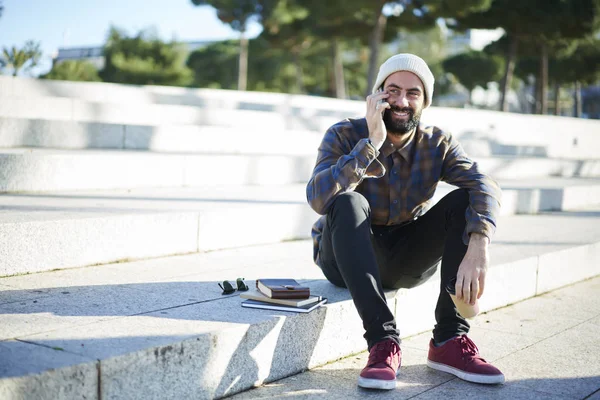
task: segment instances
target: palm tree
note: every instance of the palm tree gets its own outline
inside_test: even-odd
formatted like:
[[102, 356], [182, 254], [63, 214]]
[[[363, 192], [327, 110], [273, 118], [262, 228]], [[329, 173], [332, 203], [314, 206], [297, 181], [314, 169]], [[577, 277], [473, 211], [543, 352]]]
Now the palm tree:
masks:
[[40, 48], [40, 44], [33, 41], [28, 41], [22, 49], [17, 48], [14, 46], [9, 49], [4, 47], [0, 56], [0, 67], [5, 68], [13, 68], [13, 76], [16, 76], [20, 70], [29, 70], [37, 65], [42, 55]]

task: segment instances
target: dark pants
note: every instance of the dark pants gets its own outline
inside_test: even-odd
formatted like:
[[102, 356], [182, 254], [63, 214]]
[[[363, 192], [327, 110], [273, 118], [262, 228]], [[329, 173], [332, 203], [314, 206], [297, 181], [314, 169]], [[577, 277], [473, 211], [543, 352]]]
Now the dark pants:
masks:
[[365, 197], [355, 191], [338, 195], [327, 216], [319, 249], [323, 273], [329, 281], [338, 286], [348, 288], [362, 321], [369, 349], [377, 342], [388, 338], [399, 342], [399, 335], [394, 316], [387, 305], [383, 288], [411, 288], [423, 283], [435, 273], [441, 259], [441, 279], [440, 292], [435, 310], [436, 324], [433, 331], [434, 341], [440, 342], [469, 331], [469, 324], [457, 311], [444, 286], [456, 275], [467, 248], [462, 239], [466, 223], [465, 212], [469, 202], [467, 190], [455, 190], [442, 199], [424, 215], [409, 223], [398, 226], [370, 226], [370, 207]]

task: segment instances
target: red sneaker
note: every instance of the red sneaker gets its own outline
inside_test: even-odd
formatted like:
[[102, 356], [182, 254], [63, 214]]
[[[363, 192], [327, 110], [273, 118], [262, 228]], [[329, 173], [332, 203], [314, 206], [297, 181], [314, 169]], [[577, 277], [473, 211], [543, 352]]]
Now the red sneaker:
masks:
[[358, 381], [358, 386], [365, 388], [378, 389], [385, 389], [387, 390], [396, 388], [396, 377], [398, 373], [401, 362], [401, 350], [398, 344], [390, 339], [388, 339], [377, 343], [371, 348], [367, 365], [361, 372]]
[[443, 346], [435, 347], [433, 339], [430, 342], [427, 364], [430, 368], [449, 373], [454, 375], [466, 381], [485, 384], [501, 384], [505, 382], [505, 378], [501, 371], [481, 358], [477, 347], [466, 335], [462, 335], [447, 341]]

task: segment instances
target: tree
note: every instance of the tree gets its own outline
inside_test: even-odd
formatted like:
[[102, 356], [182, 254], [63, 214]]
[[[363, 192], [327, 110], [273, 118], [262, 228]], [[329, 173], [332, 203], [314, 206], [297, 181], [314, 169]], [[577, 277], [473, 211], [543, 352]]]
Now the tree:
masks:
[[89, 62], [85, 61], [71, 60], [66, 60], [57, 64], [53, 65], [51, 71], [44, 75], [39, 76], [42, 79], [75, 81], [101, 81], [97, 70], [95, 66]]
[[22, 49], [16, 47], [8, 48], [4, 47], [0, 59], [0, 67], [12, 69], [12, 75], [16, 77], [21, 70], [27, 71], [36, 66], [37, 66], [42, 55], [39, 42], [28, 41]]
[[288, 52], [292, 55], [296, 79], [295, 86], [292, 92], [299, 93], [305, 93], [304, 72], [302, 65], [303, 53], [307, 51], [315, 42], [317, 38], [311, 29], [308, 9], [293, 0], [267, 0], [263, 9], [262, 21], [264, 29], [260, 36], [274, 47], [282, 49]]
[[506, 33], [506, 63], [502, 89], [501, 110], [508, 111], [508, 106], [506, 97], [512, 78], [517, 57], [518, 47], [530, 43], [534, 45], [540, 60], [538, 78], [540, 82], [541, 91], [540, 96], [545, 100], [545, 90], [547, 78], [547, 67], [548, 47], [551, 43], [561, 39], [575, 39], [584, 37], [591, 34], [599, 26], [599, 18], [600, 2], [596, 0], [528, 0], [524, 1], [502, 0], [493, 0], [491, 7], [485, 11], [457, 17], [453, 22], [452, 27], [459, 29], [488, 29], [503, 28]]
[[104, 47], [105, 65], [99, 74], [103, 81], [108, 82], [144, 85], [149, 84], [179, 86], [186, 86], [192, 81], [192, 71], [184, 65], [188, 52], [177, 42], [164, 43], [148, 31], [142, 31], [133, 37], [127, 37], [125, 33], [111, 26], [107, 42]]
[[216, 9], [218, 18], [223, 22], [229, 24], [232, 28], [240, 33], [240, 38], [238, 76], [238, 90], [246, 90], [247, 84], [248, 50], [248, 41], [246, 34], [249, 22], [254, 18], [259, 17], [262, 10], [262, 4], [260, 0], [192, 0], [192, 3], [197, 6], [210, 5]]
[[412, 31], [416, 31], [433, 28], [438, 18], [449, 18], [464, 17], [472, 13], [484, 11], [490, 7], [492, 0], [403, 0], [389, 1], [381, 0], [377, 1], [365, 0], [363, 2], [368, 9], [368, 14], [374, 14], [371, 34], [369, 40], [371, 55], [369, 63], [368, 84], [368, 94], [375, 80], [378, 66], [380, 62], [379, 57], [379, 48], [384, 39], [384, 35], [396, 32], [400, 27]]
[[[287, 49], [275, 47], [261, 35], [257, 38], [249, 40], [249, 61], [248, 90], [267, 91], [286, 93], [296, 93], [298, 89], [297, 85], [298, 81], [297, 72], [299, 68], [306, 72], [303, 76], [304, 92], [322, 96], [333, 96], [328, 77], [330, 73], [330, 45], [325, 42], [317, 42], [303, 53], [303, 57], [299, 59], [301, 66], [296, 65], [296, 58]], [[188, 65], [195, 73], [194, 86], [227, 89], [236, 89], [236, 68], [238, 49], [238, 43], [234, 40], [214, 43], [193, 52], [188, 59]]]
[[3, 2], [4, 1], [0, 0], [0, 17], [1, 17], [4, 10]]
[[443, 66], [446, 71], [452, 73], [469, 92], [469, 104], [471, 104], [471, 94], [473, 89], [477, 86], [485, 87], [488, 82], [496, 81], [501, 78], [504, 67], [503, 59], [497, 56], [491, 56], [479, 51], [472, 51], [456, 55], [447, 59], [443, 62]]
[[[550, 53], [548, 61], [548, 82], [554, 86], [555, 104], [560, 95], [560, 87], [566, 85], [573, 85], [577, 88], [582, 84], [586, 84], [590, 85], [596, 83], [600, 78], [600, 71], [597, 67], [600, 63], [600, 40], [592, 37], [559, 46], [555, 44]], [[515, 74], [524, 79], [539, 72], [539, 60], [532, 48], [530, 56], [521, 56], [515, 70]], [[559, 107], [555, 106], [555, 113], [558, 113]], [[574, 97], [577, 99], [577, 92]], [[537, 90], [539, 96], [539, 88]], [[579, 116], [576, 111], [576, 116]]]
[[239, 56], [239, 44], [235, 41], [230, 40], [210, 44], [194, 51], [189, 56], [185, 65], [193, 71], [194, 78], [192, 85], [195, 87], [206, 87], [210, 88], [235, 90], [237, 79], [236, 66]]
[[[261, 20], [265, 29], [261, 35], [273, 45], [291, 52], [295, 59], [295, 65], [300, 67], [302, 54], [316, 43], [320, 46], [324, 43], [329, 43], [328, 56], [331, 69], [332, 86], [336, 97], [341, 98], [347, 98], [347, 87], [344, 76], [345, 70], [344, 61], [344, 50], [348, 42], [368, 36], [369, 28], [363, 17], [356, 12], [340, 12], [340, 9], [354, 10], [359, 7], [363, 7], [364, 0], [331, 0], [327, 2], [312, 0], [263, 0], [263, 11]], [[298, 81], [296, 86], [300, 88], [304, 87], [303, 78], [303, 71], [297, 68]]]

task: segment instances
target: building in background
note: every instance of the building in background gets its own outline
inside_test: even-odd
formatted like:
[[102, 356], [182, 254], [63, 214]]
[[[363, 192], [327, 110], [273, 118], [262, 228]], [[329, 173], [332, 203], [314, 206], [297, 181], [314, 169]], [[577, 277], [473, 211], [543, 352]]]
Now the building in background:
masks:
[[[53, 58], [53, 66], [67, 60], [86, 61], [91, 63], [99, 70], [103, 68], [105, 61], [103, 53], [103, 46], [97, 46], [95, 47], [60, 48], [59, 48]], [[192, 52], [197, 49], [204, 47], [217, 41], [204, 40], [206, 41], [198, 41], [182, 42], [188, 51]]]

